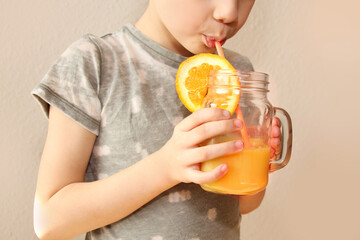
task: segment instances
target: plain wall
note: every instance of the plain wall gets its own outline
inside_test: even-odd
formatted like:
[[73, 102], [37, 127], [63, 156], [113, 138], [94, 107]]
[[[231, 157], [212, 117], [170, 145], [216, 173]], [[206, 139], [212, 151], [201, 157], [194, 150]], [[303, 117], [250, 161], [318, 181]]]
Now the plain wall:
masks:
[[[258, 209], [243, 217], [241, 227], [241, 240], [287, 240], [338, 239], [355, 240], [360, 239], [359, 217], [360, 213], [359, 173], [360, 167], [358, 150], [360, 133], [359, 92], [360, 87], [358, 70], [360, 66], [360, 47], [359, 14], [360, 4], [358, 0], [335, 1], [321, 0], [275, 0], [271, 1], [257, 0], [247, 23], [234, 39], [228, 41], [225, 46], [248, 56], [252, 61], [256, 70], [268, 73], [271, 81], [269, 98], [273, 105], [286, 108], [292, 117], [294, 134], [292, 160], [286, 168], [272, 174], [264, 201]], [[47, 129], [47, 121], [29, 92], [41, 79], [51, 65], [72, 42], [89, 32], [100, 36], [117, 29], [123, 24], [129, 22], [134, 23], [144, 10], [147, 1], [101, 0], [30, 0], [0, 1], [0, 114], [1, 185], [0, 212], [0, 239], [36, 239], [32, 225], [32, 208], [38, 167]]]

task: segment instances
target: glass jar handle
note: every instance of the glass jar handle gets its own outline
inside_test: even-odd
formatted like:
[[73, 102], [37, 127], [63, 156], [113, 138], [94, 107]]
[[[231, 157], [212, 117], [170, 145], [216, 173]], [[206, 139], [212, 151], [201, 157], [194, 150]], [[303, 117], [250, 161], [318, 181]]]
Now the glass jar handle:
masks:
[[286, 166], [290, 160], [292, 147], [292, 122], [290, 116], [287, 112], [287, 111], [283, 109], [278, 107], [274, 107], [274, 116], [279, 117], [281, 124], [282, 139], [281, 143], [282, 145], [281, 149], [281, 153], [278, 159], [271, 161], [270, 160], [269, 172], [273, 172], [278, 170]]

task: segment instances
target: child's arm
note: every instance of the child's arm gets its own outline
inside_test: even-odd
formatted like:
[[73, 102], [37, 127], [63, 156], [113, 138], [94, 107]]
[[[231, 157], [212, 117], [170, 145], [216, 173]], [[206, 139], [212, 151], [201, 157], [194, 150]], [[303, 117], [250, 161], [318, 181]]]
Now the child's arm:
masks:
[[265, 189], [253, 195], [248, 195], [240, 196], [238, 197], [239, 201], [239, 210], [240, 214], [245, 214], [249, 213], [259, 207], [264, 197], [266, 189], [265, 191]]
[[240, 127], [239, 122], [231, 119], [229, 112], [214, 108], [202, 109], [192, 114], [176, 126], [172, 137], [160, 150], [131, 166], [103, 180], [85, 183], [84, 178], [87, 165], [95, 142], [96, 136], [85, 129], [59, 111], [50, 106], [49, 125], [48, 134], [40, 166], [34, 208], [34, 224], [37, 235], [42, 239], [69, 239], [80, 234], [114, 222], [127, 216], [164, 191], [181, 182], [189, 182], [202, 183], [211, 182], [223, 176], [227, 170], [227, 166], [221, 166], [209, 172], [200, 172], [199, 163], [224, 154], [242, 150], [242, 146], [233, 141], [204, 147], [197, 147], [201, 142], [208, 138], [234, 131]]

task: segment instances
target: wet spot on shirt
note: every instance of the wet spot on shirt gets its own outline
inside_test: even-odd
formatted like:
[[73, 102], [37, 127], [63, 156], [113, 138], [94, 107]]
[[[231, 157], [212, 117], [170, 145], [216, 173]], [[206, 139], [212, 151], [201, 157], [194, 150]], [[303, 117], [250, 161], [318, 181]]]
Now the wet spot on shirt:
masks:
[[170, 203], [174, 203], [186, 201], [191, 199], [191, 192], [188, 190], [181, 190], [183, 191], [178, 191], [170, 193], [169, 194], [169, 201]]
[[141, 84], [145, 84], [147, 83], [146, 80], [147, 79], [146, 75], [146, 71], [143, 69], [139, 68], [136, 70], [139, 77], [140, 81]]
[[140, 142], [137, 142], [135, 145], [135, 151], [140, 154], [141, 154], [141, 157], [144, 158], [148, 156], [149, 155], [147, 150], [144, 148], [142, 146]]
[[132, 110], [133, 115], [134, 114], [139, 113], [141, 109], [142, 101], [140, 97], [136, 95], [132, 98], [131, 102]]
[[160, 97], [163, 95], [164, 91], [163, 87], [161, 87], [156, 90], [156, 95]]
[[216, 219], [217, 215], [217, 210], [216, 208], [212, 208], [208, 210], [207, 215], [208, 219], [212, 221]]
[[97, 157], [102, 156], [106, 156], [110, 155], [110, 153], [111, 151], [109, 146], [105, 145], [101, 146], [95, 146], [93, 150], [93, 154]]
[[104, 179], [108, 177], [109, 177], [109, 175], [105, 173], [100, 173], [99, 172], [98, 177], [99, 180]]
[[163, 240], [163, 237], [161, 236], [155, 236], [150, 239], [152, 240]]

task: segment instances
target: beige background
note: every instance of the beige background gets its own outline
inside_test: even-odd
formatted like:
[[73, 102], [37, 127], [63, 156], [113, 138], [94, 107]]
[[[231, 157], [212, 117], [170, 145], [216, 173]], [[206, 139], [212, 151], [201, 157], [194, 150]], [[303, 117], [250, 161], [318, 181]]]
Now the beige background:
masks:
[[[360, 2], [356, 0], [333, 1], [325, 0], [257, 0], [248, 22], [235, 38], [225, 45], [250, 57], [256, 69], [270, 74], [270, 99], [273, 104], [287, 109], [293, 118], [294, 136], [292, 160], [286, 169], [272, 174], [265, 199], [259, 209], [243, 217], [241, 231], [242, 240], [283, 240], [342, 239], [355, 240], [360, 239], [359, 217], [360, 213], [359, 173], [360, 168], [359, 145], [360, 128], [359, 100], [360, 34], [359, 28], [360, 20]], [[30, 94], [31, 89], [37, 84], [53, 62], [69, 44], [88, 32], [99, 35], [115, 30], [127, 22], [134, 22], [144, 9], [146, 1], [106, 0], [14, 0], [10, 1], [0, 0], [0, 106], [1, 158], [0, 239], [36, 239], [32, 226], [32, 208], [38, 165], [46, 134], [47, 122]]]

